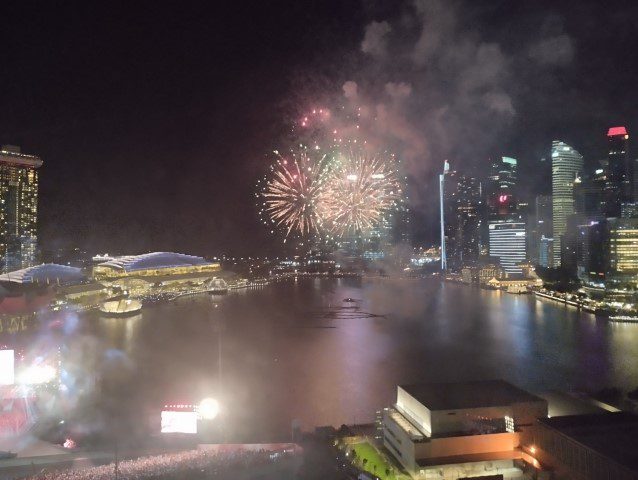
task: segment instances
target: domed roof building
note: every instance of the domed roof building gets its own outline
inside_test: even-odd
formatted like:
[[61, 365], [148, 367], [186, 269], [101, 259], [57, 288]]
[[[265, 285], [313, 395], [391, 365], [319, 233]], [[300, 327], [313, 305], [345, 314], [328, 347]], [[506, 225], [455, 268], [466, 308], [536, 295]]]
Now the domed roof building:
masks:
[[93, 275], [96, 280], [134, 276], [155, 276], [176, 275], [198, 273], [213, 273], [220, 269], [219, 263], [209, 262], [202, 257], [170, 252], [154, 252], [145, 254], [119, 257], [97, 265], [93, 268]]
[[86, 278], [81, 269], [63, 265], [49, 263], [34, 266], [0, 275], [0, 285], [11, 287], [19, 285], [24, 286], [40, 286], [77, 284], [85, 280]]

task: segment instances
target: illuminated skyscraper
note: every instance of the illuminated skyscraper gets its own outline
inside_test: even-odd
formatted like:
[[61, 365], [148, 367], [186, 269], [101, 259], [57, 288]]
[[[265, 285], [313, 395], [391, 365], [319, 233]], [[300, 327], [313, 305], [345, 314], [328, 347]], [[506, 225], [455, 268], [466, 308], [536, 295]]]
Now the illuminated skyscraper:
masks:
[[523, 222], [507, 221], [491, 221], [489, 224], [489, 253], [490, 257], [498, 258], [500, 266], [508, 275], [515, 274], [522, 274], [522, 268], [520, 264], [526, 261], [526, 224]]
[[[458, 183], [456, 180], [456, 172], [450, 170], [450, 166], [447, 160], [444, 163], [444, 168], [443, 173], [439, 175], [440, 203], [440, 224], [441, 246], [441, 266], [442, 270], [455, 269], [456, 259], [457, 254], [456, 250], [457, 244], [456, 234], [457, 230], [455, 206], [456, 202]], [[448, 257], [451, 261], [451, 264], [448, 263]]]
[[440, 197], [442, 269], [457, 272], [464, 266], [473, 265], [477, 263], [479, 255], [480, 231], [481, 223], [480, 213], [481, 199], [481, 184], [476, 178], [460, 174], [450, 168], [447, 160], [444, 164], [444, 173], [439, 176], [440, 186]]
[[11, 146], [3, 146], [0, 150], [0, 247], [1, 267], [3, 272], [9, 272], [36, 264], [37, 240], [38, 168], [43, 164], [42, 160], [36, 156], [22, 154], [19, 147]]
[[622, 127], [613, 127], [609, 129], [607, 134], [609, 149], [607, 171], [607, 181], [605, 187], [606, 217], [620, 217], [621, 213], [621, 203], [633, 202], [633, 191], [634, 173], [633, 162], [630, 161], [628, 149], [628, 136], [626, 128]]
[[638, 279], [638, 219], [632, 218], [615, 218], [608, 220], [609, 230], [609, 250], [610, 270], [617, 281], [625, 281], [630, 283], [635, 286]]
[[554, 259], [553, 266], [557, 267], [561, 265], [561, 253], [562, 237], [565, 233], [567, 229], [567, 218], [574, 213], [574, 183], [578, 175], [583, 169], [583, 158], [581, 154], [570, 146], [561, 141], [555, 140], [552, 144], [552, 216], [554, 247]]
[[481, 203], [481, 184], [476, 178], [464, 175], [460, 175], [458, 181], [458, 196], [456, 205], [458, 250], [461, 266], [470, 266], [478, 263], [481, 225], [480, 211]]
[[543, 266], [551, 265], [551, 257], [548, 265], [546, 257], [544, 263], [540, 263], [541, 249], [542, 246], [545, 257], [547, 252], [546, 245], [541, 246], [541, 238], [552, 239], [552, 199], [551, 195], [540, 195], [535, 198], [531, 216], [530, 214], [528, 218], [528, 258], [532, 264], [540, 264]]
[[638, 284], [638, 218], [609, 218], [599, 221], [592, 222], [579, 228], [581, 234], [584, 238], [584, 245], [579, 255], [578, 276], [585, 284], [603, 287], [609, 290], [616, 290], [617, 294], [632, 295]]
[[487, 186], [487, 196], [488, 216], [490, 220], [505, 220], [515, 215], [517, 200], [516, 195], [517, 173], [517, 160], [510, 157], [502, 157], [492, 164], [490, 177]]

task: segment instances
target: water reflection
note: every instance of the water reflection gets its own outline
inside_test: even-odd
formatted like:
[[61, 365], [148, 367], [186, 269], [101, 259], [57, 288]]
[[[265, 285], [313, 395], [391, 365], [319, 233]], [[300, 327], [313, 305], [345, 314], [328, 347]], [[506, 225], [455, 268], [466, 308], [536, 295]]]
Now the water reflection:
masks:
[[111, 414], [134, 424], [159, 405], [174, 402], [191, 403], [208, 396], [220, 399], [229, 440], [257, 441], [288, 437], [292, 420], [300, 420], [304, 426], [372, 420], [376, 409], [392, 403], [397, 383], [485, 378], [503, 378], [531, 390], [562, 389], [594, 389], [613, 385], [629, 388], [638, 387], [638, 325], [608, 323], [561, 304], [430, 280], [366, 279], [308, 279], [275, 284], [260, 290], [232, 292], [222, 297], [198, 296], [146, 307], [141, 315], [128, 318], [110, 318], [70, 312], [35, 322], [35, 327], [14, 333], [0, 332], [0, 344], [36, 345], [39, 338], [59, 342], [70, 405], [92, 420], [92, 428], [102, 428]]

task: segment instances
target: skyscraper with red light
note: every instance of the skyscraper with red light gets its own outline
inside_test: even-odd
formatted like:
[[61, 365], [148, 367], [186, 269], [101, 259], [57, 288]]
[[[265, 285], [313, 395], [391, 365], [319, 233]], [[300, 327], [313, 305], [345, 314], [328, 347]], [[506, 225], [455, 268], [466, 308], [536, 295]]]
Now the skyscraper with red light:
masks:
[[624, 126], [610, 127], [607, 134], [608, 142], [608, 152], [607, 179], [605, 187], [605, 217], [621, 217], [621, 203], [628, 203], [634, 201], [634, 171], [633, 162], [629, 159], [628, 144], [629, 134]]

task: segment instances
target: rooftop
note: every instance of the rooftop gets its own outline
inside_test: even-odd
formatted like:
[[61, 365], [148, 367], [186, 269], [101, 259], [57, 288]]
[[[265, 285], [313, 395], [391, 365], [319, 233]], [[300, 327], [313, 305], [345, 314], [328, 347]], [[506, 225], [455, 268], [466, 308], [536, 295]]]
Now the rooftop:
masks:
[[634, 470], [638, 470], [638, 450], [635, 443], [638, 436], [638, 416], [627, 412], [619, 412], [617, 413], [575, 415], [538, 419], [540, 423], [559, 432], [592, 450], [597, 452], [619, 464]]
[[29, 167], [34, 168], [39, 168], [44, 162], [38, 157], [33, 155], [29, 155], [21, 153], [20, 148], [15, 146], [7, 145], [3, 145], [0, 149], [0, 163]]
[[622, 136], [627, 135], [627, 131], [625, 127], [623, 126], [619, 126], [615, 127], [610, 127], [607, 135], [611, 137], [611, 136], [615, 136], [622, 135]]
[[508, 406], [516, 403], [533, 402], [546, 402], [541, 398], [502, 380], [488, 380], [486, 381], [475, 381], [452, 383], [437, 383], [402, 385], [400, 387], [430, 410], [452, 410], [478, 408], [497, 406]]
[[0, 283], [21, 284], [60, 284], [77, 283], [84, 279], [84, 275], [79, 268], [50, 263], [48, 264], [43, 264], [15, 271], [0, 275]]
[[152, 252], [146, 254], [126, 256], [115, 258], [109, 261], [99, 264], [100, 267], [106, 267], [127, 272], [152, 269], [183, 267], [212, 264], [202, 257], [170, 252]]

